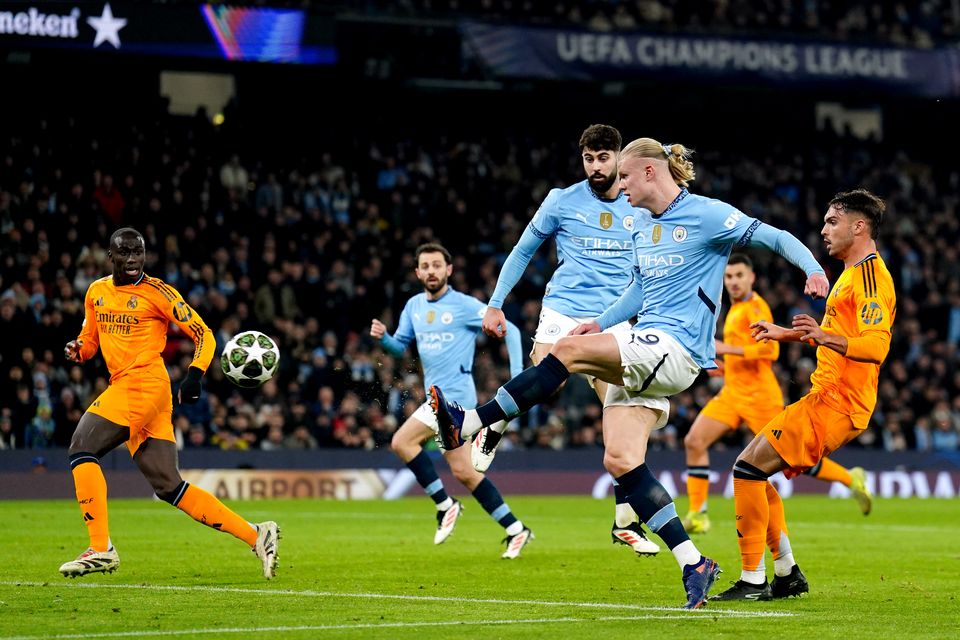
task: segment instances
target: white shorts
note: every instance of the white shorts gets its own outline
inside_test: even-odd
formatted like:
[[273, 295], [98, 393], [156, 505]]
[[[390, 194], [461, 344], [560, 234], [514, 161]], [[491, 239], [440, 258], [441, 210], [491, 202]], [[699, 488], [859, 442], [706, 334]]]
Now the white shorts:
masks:
[[[596, 317], [572, 317], [564, 315], [548, 307], [543, 306], [539, 318], [539, 323], [534, 338], [534, 343], [553, 344], [566, 335], [580, 324], [593, 321]], [[624, 321], [604, 331], [609, 332], [624, 330], [628, 330], [632, 327], [629, 322]]]
[[659, 411], [661, 415], [654, 428], [661, 428], [666, 425], [669, 415], [670, 397], [687, 389], [694, 382], [701, 369], [683, 346], [670, 335], [658, 329], [645, 329], [638, 331], [632, 329], [628, 331], [613, 331], [620, 350], [625, 385], [621, 387], [609, 384], [603, 406], [643, 406]]
[[[572, 317], [564, 315], [548, 307], [543, 306], [539, 318], [539, 323], [534, 338], [534, 345], [529, 355], [532, 359], [537, 343], [554, 344], [561, 338], [568, 335], [571, 331], [579, 325], [588, 322], [593, 321], [596, 317]], [[604, 331], [604, 332], [629, 331], [631, 327], [630, 322], [624, 321]], [[590, 387], [595, 389], [595, 376], [583, 375]]]
[[439, 428], [435, 413], [429, 401], [422, 404], [411, 416], [413, 418], [421, 422], [436, 433], [439, 433]]

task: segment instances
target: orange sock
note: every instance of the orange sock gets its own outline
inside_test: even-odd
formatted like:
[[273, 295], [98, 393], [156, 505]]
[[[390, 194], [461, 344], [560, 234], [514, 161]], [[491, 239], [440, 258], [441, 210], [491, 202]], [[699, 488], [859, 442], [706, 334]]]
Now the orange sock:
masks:
[[769, 514], [769, 507], [764, 486], [770, 484], [766, 480], [734, 478], [735, 513], [739, 547], [741, 552], [742, 568], [746, 571], [755, 571], [763, 566], [764, 544]]
[[766, 482], [766, 495], [769, 511], [769, 518], [766, 537], [767, 545], [776, 560], [781, 554], [781, 548], [789, 551], [788, 531], [786, 525], [784, 508], [782, 500], [772, 483]]
[[687, 491], [689, 499], [689, 512], [700, 512], [706, 510], [706, 505], [709, 489], [709, 467], [688, 467], [687, 472]]
[[257, 537], [257, 531], [252, 525], [227, 507], [213, 495], [202, 489], [185, 482], [185, 488], [181, 497], [174, 505], [197, 521], [212, 528], [229, 533], [245, 542], [252, 547], [256, 544]]
[[831, 482], [839, 482], [845, 486], [850, 488], [851, 482], [851, 477], [849, 471], [844, 467], [833, 461], [828, 458], [823, 458], [818, 465], [811, 470], [817, 472], [809, 474], [821, 481]]
[[77, 499], [85, 523], [87, 527], [91, 547], [96, 551], [106, 551], [109, 547], [109, 534], [107, 500], [107, 485], [99, 461], [93, 456], [86, 453], [81, 456], [74, 456], [71, 461]]

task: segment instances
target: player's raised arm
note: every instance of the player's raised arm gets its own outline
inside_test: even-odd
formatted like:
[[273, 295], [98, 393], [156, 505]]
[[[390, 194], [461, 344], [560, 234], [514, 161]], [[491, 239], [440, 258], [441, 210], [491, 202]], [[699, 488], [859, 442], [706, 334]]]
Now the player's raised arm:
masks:
[[552, 236], [558, 225], [558, 218], [554, 211], [559, 189], [554, 189], [550, 193], [527, 226], [517, 244], [507, 257], [498, 277], [497, 283], [483, 320], [482, 329], [488, 335], [501, 338], [507, 330], [507, 322], [501, 310], [506, 297], [521, 278], [533, 256], [544, 240]]
[[744, 236], [748, 244], [763, 246], [779, 254], [792, 264], [804, 271], [807, 276], [804, 293], [815, 298], [825, 298], [829, 291], [829, 284], [824, 271], [808, 248], [794, 236], [788, 232], [759, 221], [754, 221], [747, 233], [752, 235]]

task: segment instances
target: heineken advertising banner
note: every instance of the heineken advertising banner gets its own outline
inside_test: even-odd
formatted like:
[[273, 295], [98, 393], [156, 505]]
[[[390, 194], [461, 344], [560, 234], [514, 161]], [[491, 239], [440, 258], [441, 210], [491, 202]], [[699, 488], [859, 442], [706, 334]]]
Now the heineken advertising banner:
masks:
[[669, 79], [706, 80], [787, 86], [822, 87], [843, 90], [873, 90], [901, 94], [944, 98], [960, 96], [960, 49], [939, 49], [927, 50], [871, 46], [858, 46], [802, 41], [776, 41], [703, 36], [664, 35], [644, 33], [604, 33], [568, 30], [464, 23], [461, 28], [465, 44], [495, 74], [506, 77], [617, 81]]
[[276, 9], [256, 7], [235, 7], [219, 4], [178, 5], [172, 6], [150, 3], [88, 1], [72, 2], [17, 2], [0, 0], [0, 47], [32, 49], [63, 49], [146, 55], [177, 56], [276, 63], [335, 64], [337, 57], [334, 41], [334, 23], [332, 19], [295, 9]]

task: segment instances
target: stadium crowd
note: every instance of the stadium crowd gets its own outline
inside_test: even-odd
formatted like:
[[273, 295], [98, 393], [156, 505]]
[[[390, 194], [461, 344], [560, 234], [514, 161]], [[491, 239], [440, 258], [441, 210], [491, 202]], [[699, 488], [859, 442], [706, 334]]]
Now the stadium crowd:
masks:
[[[453, 287], [486, 300], [492, 292], [499, 268], [548, 189], [579, 180], [582, 173], [574, 141], [540, 136], [493, 138], [466, 128], [321, 147], [307, 158], [277, 160], [254, 154], [228, 126], [216, 128], [204, 117], [173, 117], [161, 109], [124, 124], [62, 118], [0, 131], [0, 336], [0, 448], [66, 446], [81, 413], [108, 384], [102, 357], [76, 366], [63, 359], [63, 345], [79, 333], [87, 285], [110, 271], [105, 249], [112, 230], [126, 224], [142, 231], [148, 247], [146, 272], [175, 286], [215, 332], [220, 347], [240, 329], [259, 329], [279, 339], [282, 359], [279, 375], [255, 392], [234, 388], [219, 371], [218, 354], [207, 375], [201, 403], [175, 408], [174, 421], [182, 447], [254, 448], [385, 447], [397, 426], [423, 402], [422, 382], [414, 352], [397, 361], [367, 336], [371, 318], [381, 318], [392, 331], [404, 302], [421, 289], [413, 273], [413, 248], [427, 240], [442, 241], [454, 255]], [[834, 280], [841, 266], [828, 260], [818, 234], [826, 201], [839, 189], [863, 185], [888, 198], [888, 221], [880, 245], [897, 283], [899, 306], [891, 353], [881, 373], [880, 399], [871, 427], [853, 446], [956, 451], [960, 434], [960, 212], [960, 170], [942, 171], [877, 142], [827, 133], [808, 139], [805, 147], [712, 148], [696, 156], [696, 192], [721, 198], [774, 225], [790, 230], [812, 248]], [[574, 380], [558, 399], [523, 418], [509, 431], [508, 447], [552, 448], [600, 446], [600, 409], [588, 387]], [[757, 252], [758, 287], [782, 324], [798, 311], [822, 311], [802, 296], [799, 274], [765, 252]], [[522, 329], [526, 346], [536, 326], [543, 287], [556, 260], [544, 246], [505, 305], [506, 315]], [[653, 447], [675, 448], [721, 380], [704, 375], [690, 390], [676, 397], [669, 427], [658, 433]], [[776, 368], [790, 401], [807, 392], [815, 354], [808, 346], [783, 348]], [[508, 378], [504, 345], [482, 337], [475, 370], [481, 402]], [[173, 327], [165, 353], [172, 381], [181, 379], [194, 344]]]
[[[403, 16], [438, 17], [529, 22], [554, 26], [575, 26], [603, 32], [653, 29], [694, 33], [717, 32], [801, 36], [840, 40], [868, 40], [903, 46], [929, 48], [956, 38], [960, 21], [956, 4], [945, 0], [879, 3], [866, 1], [836, 2], [828, 0], [610, 0], [539, 2], [531, 0], [403, 0], [396, 2], [381, 0], [369, 0], [359, 6], [379, 15], [384, 13]], [[355, 11], [359, 8], [355, 2], [350, 8]]]

